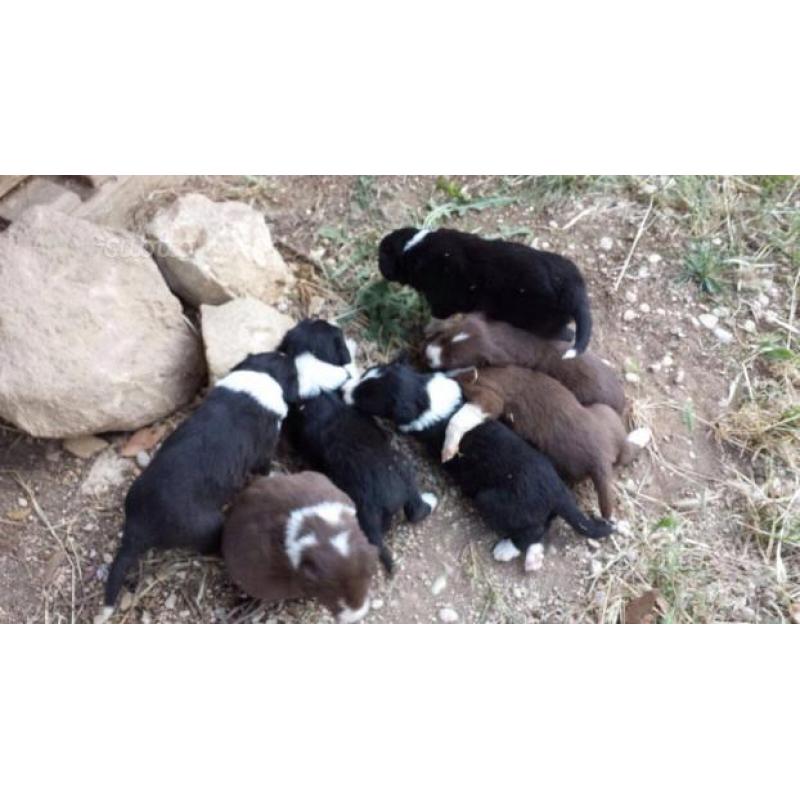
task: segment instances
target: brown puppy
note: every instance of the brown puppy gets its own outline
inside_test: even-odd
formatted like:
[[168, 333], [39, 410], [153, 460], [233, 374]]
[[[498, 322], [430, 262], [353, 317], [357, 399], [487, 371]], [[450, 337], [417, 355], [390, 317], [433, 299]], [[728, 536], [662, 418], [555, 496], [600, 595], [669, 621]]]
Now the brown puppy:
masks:
[[622, 416], [625, 405], [625, 396], [622, 382], [612, 369], [596, 356], [588, 352], [566, 361], [562, 356], [572, 346], [567, 342], [543, 339], [529, 332], [499, 321], [487, 320], [482, 314], [467, 314], [433, 330], [424, 352], [431, 368], [447, 370], [470, 367], [517, 365], [539, 370], [549, 375], [568, 388], [583, 406], [602, 402]]
[[368, 542], [357, 521], [355, 507], [351, 500], [322, 474], [306, 471], [291, 475], [275, 475], [256, 479], [237, 498], [230, 512], [223, 533], [222, 550], [227, 569], [234, 582], [249, 595], [270, 602], [299, 598], [316, 598], [331, 611], [339, 622], [358, 622], [369, 610], [368, 588], [377, 565], [378, 550]]
[[468, 402], [451, 418], [446, 432], [442, 455], [443, 462], [457, 455], [460, 439], [470, 430], [488, 418], [501, 418], [518, 434], [550, 458], [562, 478], [569, 482], [576, 482], [590, 476], [595, 487], [602, 516], [608, 520], [614, 514], [613, 466], [629, 464], [651, 437], [646, 429], [638, 429], [627, 436], [619, 415], [609, 406], [602, 404], [582, 406], [570, 391], [550, 376], [524, 367], [508, 366], [473, 369], [456, 377]]

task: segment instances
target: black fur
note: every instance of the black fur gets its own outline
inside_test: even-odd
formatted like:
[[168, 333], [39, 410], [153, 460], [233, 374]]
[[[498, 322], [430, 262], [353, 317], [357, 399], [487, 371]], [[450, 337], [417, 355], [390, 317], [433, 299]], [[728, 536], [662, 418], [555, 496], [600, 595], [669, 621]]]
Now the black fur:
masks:
[[359, 524], [370, 542], [379, 548], [380, 558], [388, 572], [392, 572], [392, 558], [383, 540], [392, 523], [393, 517], [402, 509], [410, 523], [419, 522], [430, 514], [432, 509], [421, 497], [412, 468], [408, 461], [391, 447], [388, 436], [368, 414], [346, 404], [338, 394], [325, 392], [293, 407], [286, 423], [292, 443], [313, 468], [324, 474], [353, 500], [356, 507]]
[[530, 331], [545, 338], [563, 338], [569, 321], [576, 320], [575, 349], [581, 354], [590, 342], [592, 322], [588, 297], [583, 276], [572, 261], [558, 254], [534, 249], [518, 243], [501, 240], [487, 240], [473, 234], [450, 229], [432, 231], [405, 253], [404, 246], [419, 231], [414, 228], [402, 228], [384, 237], [379, 246], [379, 265], [382, 275], [388, 280], [410, 285], [425, 296], [435, 317], [444, 318], [459, 312], [483, 311], [487, 316]]
[[[577, 507], [574, 498], [546, 457], [501, 423], [493, 420], [483, 423], [466, 434], [460, 444], [461, 455], [442, 465], [467, 497], [471, 498], [488, 524], [511, 539], [521, 552], [542, 539], [553, 519], [558, 515], [564, 519], [581, 535], [596, 539], [606, 536], [613, 530], [607, 521], [587, 518]], [[420, 374], [405, 364], [396, 362], [380, 368], [380, 376], [361, 381], [352, 391], [352, 402], [365, 412], [390, 419], [401, 426], [410, 424], [430, 407], [426, 388], [434, 373]], [[439, 462], [446, 427], [452, 413], [424, 430], [411, 433], [425, 443], [434, 459]]]
[[339, 328], [324, 320], [320, 319], [307, 318], [298, 323], [286, 333], [277, 350], [290, 356], [295, 357], [309, 352], [322, 361], [339, 366], [343, 366], [351, 362], [351, 357], [344, 336]]
[[[198, 410], [166, 439], [144, 472], [134, 481], [125, 499], [125, 522], [123, 538], [107, 579], [105, 601], [107, 606], [114, 606], [127, 572], [149, 548], [190, 548], [202, 553], [216, 552], [219, 548], [223, 521], [222, 509], [243, 486], [251, 471], [268, 475], [282, 420], [247, 394], [218, 386], [212, 390]], [[280, 384], [286, 403], [297, 399], [297, 379], [293, 360], [281, 353], [266, 353], [248, 357], [233, 369], [268, 373]]]

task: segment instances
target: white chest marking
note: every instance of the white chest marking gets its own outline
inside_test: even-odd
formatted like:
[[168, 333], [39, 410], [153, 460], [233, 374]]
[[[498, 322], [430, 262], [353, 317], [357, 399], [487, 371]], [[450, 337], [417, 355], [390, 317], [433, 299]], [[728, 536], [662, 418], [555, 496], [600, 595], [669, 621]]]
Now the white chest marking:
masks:
[[281, 419], [285, 417], [288, 410], [281, 387], [273, 377], [265, 373], [248, 370], [235, 370], [215, 384], [215, 388], [223, 388], [227, 390], [246, 394], [258, 402], [261, 406], [275, 414]]
[[[298, 377], [298, 386], [300, 398], [305, 399], [315, 397], [325, 390], [333, 391], [341, 387], [351, 376], [347, 367], [330, 364], [319, 359], [310, 353], [305, 353], [295, 358]], [[352, 370], [354, 366], [348, 365]]]
[[441, 373], [436, 373], [428, 382], [426, 388], [429, 403], [427, 410], [411, 423], [399, 426], [399, 430], [403, 432], [410, 432], [421, 431], [450, 416], [462, 404], [462, 396], [461, 389], [458, 383]]
[[354, 623], [360, 621], [368, 613], [370, 606], [370, 601], [368, 596], [361, 607], [357, 609], [351, 609], [343, 602], [340, 603], [341, 611], [338, 613], [336, 618], [338, 623]]
[[407, 241], [403, 249], [403, 252], [407, 252], [415, 246], [425, 238], [431, 231], [428, 229], [421, 229], [412, 237]]

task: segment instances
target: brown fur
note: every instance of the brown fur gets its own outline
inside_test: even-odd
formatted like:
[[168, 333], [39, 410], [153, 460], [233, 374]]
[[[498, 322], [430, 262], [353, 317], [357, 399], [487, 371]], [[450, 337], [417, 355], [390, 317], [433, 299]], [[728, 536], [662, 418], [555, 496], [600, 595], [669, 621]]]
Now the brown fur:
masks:
[[[319, 516], [308, 516], [302, 526], [302, 534], [316, 534], [318, 544], [303, 549], [300, 565], [296, 569], [289, 558], [286, 548], [287, 521], [294, 510], [326, 502], [338, 502], [355, 509], [351, 499], [320, 473], [305, 471], [291, 475], [274, 475], [254, 480], [237, 498], [228, 517], [223, 533], [222, 550], [228, 572], [236, 584], [251, 596], [271, 603], [298, 598], [316, 598], [336, 616], [342, 609], [342, 604], [352, 609], [360, 608], [367, 598], [369, 585], [377, 565], [377, 549], [369, 543], [359, 526], [355, 514], [344, 514], [334, 526]], [[349, 532], [349, 554], [345, 557], [330, 544], [329, 539], [345, 530]]]
[[[615, 502], [613, 486], [613, 466], [628, 463], [638, 452], [638, 448], [626, 441], [626, 433], [620, 416], [605, 404], [581, 405], [570, 391], [549, 375], [523, 367], [507, 366], [475, 369], [456, 377], [467, 400], [493, 419], [502, 418], [514, 431], [548, 456], [564, 480], [575, 483], [590, 476], [595, 487], [602, 516], [607, 519], [613, 516]], [[443, 458], [453, 454], [445, 451]]]
[[[603, 403], [622, 415], [625, 408], [625, 396], [622, 382], [613, 370], [598, 357], [588, 352], [571, 359], [564, 360], [562, 356], [572, 346], [567, 342], [543, 339], [529, 332], [499, 321], [487, 320], [482, 314], [469, 314], [439, 324], [426, 344], [441, 346], [440, 364], [431, 366], [447, 370], [472, 366], [500, 366], [515, 365], [536, 369], [549, 375], [568, 388], [583, 406]], [[468, 339], [453, 343], [452, 338], [459, 334], [468, 334]]]

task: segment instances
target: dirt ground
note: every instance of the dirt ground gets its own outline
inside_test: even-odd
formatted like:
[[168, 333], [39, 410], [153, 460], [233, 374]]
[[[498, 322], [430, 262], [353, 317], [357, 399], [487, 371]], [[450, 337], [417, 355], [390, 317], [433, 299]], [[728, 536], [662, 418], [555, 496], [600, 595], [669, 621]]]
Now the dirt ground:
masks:
[[[196, 187], [214, 197], [243, 199], [263, 210], [276, 241], [307, 278], [300, 282], [299, 309], [338, 316], [364, 349], [362, 366], [393, 354], [398, 344], [367, 340], [363, 310], [353, 309], [345, 292], [346, 271], [331, 283], [327, 277], [345, 267], [354, 274], [378, 276], [373, 242], [396, 226], [420, 223], [427, 214], [440, 213], [439, 224], [508, 237], [565, 253], [580, 266], [589, 284], [595, 323], [591, 348], [615, 365], [625, 377], [630, 409], [629, 426], [648, 425], [655, 441], [635, 463], [618, 474], [620, 532], [599, 544], [580, 539], [560, 521], [549, 531], [543, 569], [525, 574], [521, 563], [498, 564], [490, 556], [496, 537], [415, 444], [397, 436], [396, 443], [415, 460], [423, 489], [435, 492], [442, 501], [434, 514], [417, 527], [398, 521], [389, 540], [397, 565], [394, 579], [377, 578], [369, 622], [504, 622], [617, 622], [639, 597], [653, 620], [672, 622], [777, 622], [790, 620], [799, 597], [795, 539], [777, 546], [753, 531], [741, 486], [763, 485], [774, 476], [760, 475], [752, 454], [722, 441], [716, 421], [740, 400], [742, 368], [763, 334], [780, 328], [753, 313], [752, 297], [763, 297], [787, 319], [792, 286], [761, 270], [746, 295], [742, 285], [712, 295], [682, 278], [690, 238], [686, 210], [660, 211], [652, 202], [664, 185], [656, 181], [541, 187], [512, 179], [292, 177], [284, 178], [199, 178], [181, 182], [180, 192]], [[89, 622], [100, 608], [103, 582], [121, 531], [121, 500], [139, 468], [131, 459], [128, 477], [108, 492], [87, 494], [80, 490], [95, 459], [80, 459], [66, 452], [58, 441], [36, 440], [3, 423], [0, 434], [0, 622]], [[174, 552], [145, 558], [134, 594], [126, 592], [115, 622], [328, 622], [331, 616], [314, 604], [299, 601], [265, 609], [231, 587], [218, 560]], [[173, 190], [161, 190], [131, 212], [128, 227], [138, 231], [156, 207], [173, 199]], [[713, 312], [733, 341], [723, 341], [697, 319]], [[577, 493], [582, 507], [596, 513], [594, 493], [584, 485]], [[513, 202], [469, 208], [471, 198], [510, 197]], [[131, 432], [103, 436], [117, 449]], [[290, 456], [279, 458], [275, 469], [290, 469]], [[761, 365], [753, 363], [747, 379], [756, 380]]]

